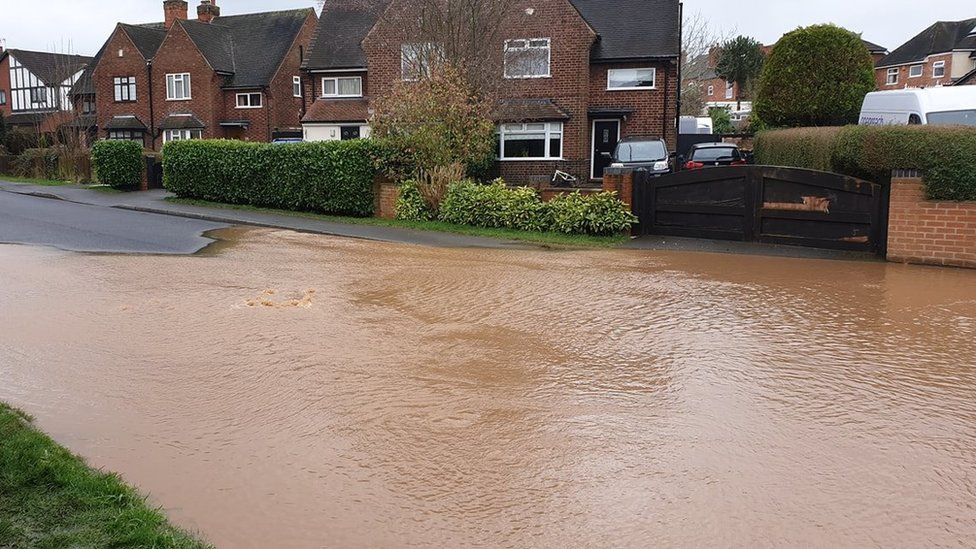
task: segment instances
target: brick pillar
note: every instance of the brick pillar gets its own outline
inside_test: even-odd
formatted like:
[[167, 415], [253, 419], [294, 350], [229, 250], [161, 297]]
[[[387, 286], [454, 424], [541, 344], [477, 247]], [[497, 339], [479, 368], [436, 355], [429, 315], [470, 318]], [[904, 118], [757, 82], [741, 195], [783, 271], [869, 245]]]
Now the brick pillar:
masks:
[[632, 170], [619, 168], [607, 168], [604, 173], [603, 184], [603, 190], [616, 192], [620, 200], [633, 207], [633, 183], [634, 175]]
[[374, 216], [386, 219], [392, 219], [396, 217], [396, 203], [399, 197], [399, 186], [388, 178], [383, 176], [377, 176], [374, 180]]

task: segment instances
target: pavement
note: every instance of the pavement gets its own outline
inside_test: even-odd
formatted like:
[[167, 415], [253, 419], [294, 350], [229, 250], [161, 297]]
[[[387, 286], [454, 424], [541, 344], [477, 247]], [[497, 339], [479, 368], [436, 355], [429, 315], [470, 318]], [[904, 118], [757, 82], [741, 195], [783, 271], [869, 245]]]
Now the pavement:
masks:
[[[203, 232], [232, 225], [242, 225], [286, 229], [316, 234], [439, 247], [513, 249], [539, 248], [537, 245], [516, 241], [394, 227], [351, 224], [264, 212], [179, 204], [167, 201], [172, 194], [164, 190], [121, 193], [103, 193], [81, 185], [43, 186], [0, 181], [0, 241], [46, 244], [68, 249], [95, 251], [133, 251], [149, 253], [188, 253], [196, 245], [203, 246], [212, 241], [202, 236]], [[766, 244], [672, 237], [644, 236], [625, 243], [620, 248], [638, 250], [719, 253], [840, 260], [877, 260], [869, 254]], [[75, 233], [58, 237], [58, 231]], [[36, 198], [50, 198], [42, 205]], [[30, 204], [36, 204], [36, 211], [31, 211]]]

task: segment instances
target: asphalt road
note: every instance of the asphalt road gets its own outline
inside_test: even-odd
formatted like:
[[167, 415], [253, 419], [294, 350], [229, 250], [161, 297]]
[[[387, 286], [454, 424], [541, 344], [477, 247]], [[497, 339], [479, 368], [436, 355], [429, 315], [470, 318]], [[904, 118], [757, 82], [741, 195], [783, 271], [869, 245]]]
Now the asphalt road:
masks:
[[228, 227], [227, 224], [119, 209], [16, 194], [8, 192], [0, 192], [0, 243], [11, 243], [50, 246], [70, 251], [124, 253], [169, 254], [191, 254], [210, 244], [214, 240], [201, 235], [207, 231]]

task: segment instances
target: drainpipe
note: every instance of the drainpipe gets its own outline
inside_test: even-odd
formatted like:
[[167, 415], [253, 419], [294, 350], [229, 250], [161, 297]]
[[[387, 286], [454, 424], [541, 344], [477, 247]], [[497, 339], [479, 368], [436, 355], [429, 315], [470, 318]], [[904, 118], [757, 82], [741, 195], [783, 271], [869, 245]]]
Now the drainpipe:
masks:
[[684, 52], [683, 43], [683, 2], [679, 2], [679, 53], [677, 61], [677, 73], [676, 100], [675, 135], [676, 142], [675, 145], [675, 152], [677, 152], [677, 142], [680, 130], [680, 115], [682, 104], [682, 95], [683, 77], [682, 64]]
[[146, 65], [147, 69], [147, 83], [148, 93], [150, 122], [149, 126], [150, 138], [151, 140], [150, 147], [154, 152], [155, 150], [156, 137], [154, 119], [153, 85], [152, 78], [152, 60], [148, 60]]
[[665, 72], [664, 83], [664, 92], [662, 114], [662, 138], [666, 138], [666, 133], [668, 114], [669, 86], [669, 79], [670, 67], [668, 67]]

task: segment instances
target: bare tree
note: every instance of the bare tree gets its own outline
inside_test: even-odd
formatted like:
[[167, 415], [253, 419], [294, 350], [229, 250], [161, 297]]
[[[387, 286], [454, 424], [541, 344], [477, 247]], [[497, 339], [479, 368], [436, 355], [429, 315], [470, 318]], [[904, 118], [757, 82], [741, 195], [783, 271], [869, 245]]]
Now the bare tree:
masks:
[[734, 34], [734, 30], [717, 29], [701, 12], [686, 13], [683, 21], [681, 66], [682, 78], [682, 100], [681, 115], [701, 116], [706, 105], [703, 82], [714, 77], [715, 60], [710, 55], [711, 51], [720, 44], [730, 39]]

